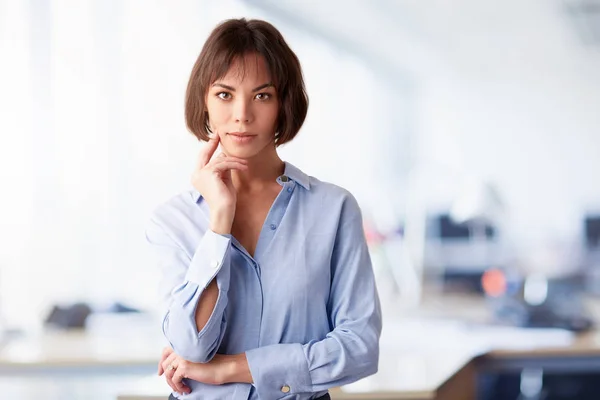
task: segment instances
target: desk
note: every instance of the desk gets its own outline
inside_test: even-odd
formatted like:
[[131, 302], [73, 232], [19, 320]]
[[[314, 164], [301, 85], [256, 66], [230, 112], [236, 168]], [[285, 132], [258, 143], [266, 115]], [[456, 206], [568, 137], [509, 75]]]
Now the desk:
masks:
[[100, 329], [65, 331], [43, 331], [9, 339], [0, 346], [0, 397], [9, 399], [32, 400], [46, 399], [50, 400], [75, 399], [100, 400], [115, 399], [123, 388], [156, 370], [156, 361], [160, 354], [164, 341], [154, 325], [155, 321], [151, 318], [144, 323], [142, 315], [130, 316], [120, 315], [102, 318]]
[[[418, 309], [403, 313], [402, 317], [395, 320], [385, 319], [382, 336], [379, 372], [358, 382], [330, 391], [333, 399], [376, 400], [392, 399], [403, 400], [424, 400], [428, 399], [447, 400], [459, 399], [464, 400], [474, 399], [476, 395], [475, 381], [477, 372], [484, 369], [517, 367], [510, 364], [514, 359], [520, 362], [534, 358], [536, 362], [548, 360], [552, 357], [563, 360], [567, 357], [592, 355], [593, 363], [600, 362], [600, 332], [591, 332], [578, 336], [562, 331], [523, 330], [512, 328], [488, 330], [480, 325], [489, 321], [489, 313], [481, 297], [471, 296], [447, 296], [425, 296], [422, 306]], [[163, 400], [170, 389], [161, 377], [145, 377], [120, 393], [118, 400]], [[384, 316], [393, 314], [384, 309]], [[600, 311], [600, 301], [596, 308]], [[595, 369], [600, 370], [600, 364]]]
[[109, 369], [144, 367], [151, 365], [155, 368], [156, 357], [160, 355], [162, 341], [154, 336], [151, 340], [147, 334], [134, 341], [125, 340], [117, 335], [99, 335], [80, 330], [63, 332], [49, 331], [12, 339], [0, 349], [0, 373], [4, 374], [13, 373], [26, 373], [40, 370], [75, 369], [87, 368], [100, 369], [104, 368]]
[[[353, 384], [331, 390], [332, 399], [431, 400], [475, 399], [475, 375], [479, 370], [521, 368], [525, 363], [535, 366], [600, 371], [600, 331], [593, 331], [575, 337], [563, 332], [519, 331], [507, 331], [490, 341], [489, 332], [468, 324], [486, 322], [487, 314], [482, 298], [458, 296], [426, 297], [420, 309], [405, 313], [395, 320], [385, 319], [381, 342], [380, 368], [378, 373]], [[164, 343], [154, 323], [148, 323], [142, 329], [136, 321], [125, 324], [120, 320], [118, 329], [102, 323], [103, 331], [47, 332], [13, 340], [0, 349], [0, 389], [4, 381], [33, 377], [37, 392], [29, 397], [20, 389], [18, 399], [62, 398], [48, 394], [54, 376], [83, 376], [82, 384], [89, 385], [90, 378], [99, 373], [123, 375], [123, 386], [113, 391], [119, 400], [164, 400], [170, 389], [161, 377], [155, 375], [156, 365]], [[519, 346], [506, 346], [503, 337], [510, 339], [519, 336]], [[593, 309], [600, 310], [600, 301], [590, 300]], [[122, 316], [129, 321], [136, 317]], [[40, 384], [42, 375], [46, 380]], [[391, 315], [389, 310], [384, 315]]]
[[156, 325], [158, 320], [154, 315], [137, 314], [92, 314], [88, 319], [85, 329], [64, 331], [56, 330], [47, 330], [31, 333], [11, 339], [0, 348], [0, 373], [25, 373], [46, 370], [56, 371], [62, 369], [123, 369], [156, 367], [156, 359], [160, 354], [165, 341]]

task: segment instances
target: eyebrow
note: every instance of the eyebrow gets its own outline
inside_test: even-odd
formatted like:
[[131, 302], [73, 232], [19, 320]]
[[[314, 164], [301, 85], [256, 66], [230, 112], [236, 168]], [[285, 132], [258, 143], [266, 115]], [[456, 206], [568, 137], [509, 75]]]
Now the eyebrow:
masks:
[[[274, 86], [273, 83], [269, 82], [252, 89], [252, 92], [256, 92], [265, 88]], [[234, 92], [235, 92], [235, 88], [221, 83], [214, 83], [213, 86], [218, 86]]]

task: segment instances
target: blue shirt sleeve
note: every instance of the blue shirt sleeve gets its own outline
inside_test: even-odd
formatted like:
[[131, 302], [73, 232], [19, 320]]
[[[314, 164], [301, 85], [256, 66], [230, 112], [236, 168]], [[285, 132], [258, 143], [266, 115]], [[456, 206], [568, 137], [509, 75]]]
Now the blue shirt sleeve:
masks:
[[380, 305], [369, 254], [364, 234], [360, 209], [354, 198], [350, 196], [343, 208], [336, 236], [332, 261], [332, 277], [330, 297], [327, 307], [334, 328], [324, 339], [303, 344], [276, 344], [247, 351], [246, 355], [255, 386], [261, 398], [279, 398], [285, 394], [289, 395], [310, 392], [316, 392], [353, 382], [376, 372], [378, 367], [379, 353], [379, 342], [382, 326]]
[[[161, 271], [160, 289], [163, 312], [163, 332], [176, 354], [191, 362], [208, 362], [213, 358], [222, 340], [226, 325], [225, 312], [228, 300], [227, 296], [230, 280], [230, 259], [229, 255], [230, 237], [220, 235], [208, 230], [203, 236], [195, 252], [191, 258], [182, 248], [171, 234], [156, 219], [152, 219], [146, 229], [146, 238], [154, 251], [156, 260]], [[202, 330], [198, 331], [195, 317], [197, 304], [204, 290], [216, 276], [219, 291], [218, 298], [211, 316]]]

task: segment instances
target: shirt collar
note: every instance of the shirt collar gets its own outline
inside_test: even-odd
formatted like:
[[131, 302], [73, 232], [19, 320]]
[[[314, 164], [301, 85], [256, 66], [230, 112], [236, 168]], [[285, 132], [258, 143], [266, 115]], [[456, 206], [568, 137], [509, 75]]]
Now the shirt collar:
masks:
[[[284, 162], [285, 166], [284, 173], [287, 177], [299, 184], [305, 189], [310, 190], [309, 176], [296, 167], [290, 163], [286, 161]], [[198, 202], [201, 196], [201, 195], [194, 187], [192, 190], [192, 195], [194, 202]]]
[[306, 189], [310, 190], [309, 176], [293, 165], [289, 162], [285, 162], [285, 166], [284, 175], [288, 176], [291, 179], [299, 184]]

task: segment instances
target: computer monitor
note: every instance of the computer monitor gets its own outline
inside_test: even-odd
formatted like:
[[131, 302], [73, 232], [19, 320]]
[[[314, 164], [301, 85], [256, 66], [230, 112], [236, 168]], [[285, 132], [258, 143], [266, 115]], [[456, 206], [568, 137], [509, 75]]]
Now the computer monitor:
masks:
[[489, 268], [499, 266], [498, 254], [498, 233], [496, 227], [488, 223], [477, 225], [469, 223], [457, 223], [447, 211], [429, 215], [427, 226], [426, 243], [424, 258], [425, 267], [433, 277], [441, 278], [445, 288], [458, 287], [471, 291], [481, 292], [481, 276]]
[[[453, 220], [449, 214], [439, 214], [437, 218], [439, 238], [443, 240], [446, 239], [461, 239], [468, 240], [473, 238], [473, 228], [467, 223], [458, 223]], [[493, 239], [496, 235], [496, 229], [488, 223], [484, 225], [486, 239]]]
[[592, 215], [584, 217], [584, 229], [585, 245], [587, 250], [600, 250], [600, 215]]

